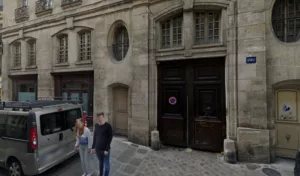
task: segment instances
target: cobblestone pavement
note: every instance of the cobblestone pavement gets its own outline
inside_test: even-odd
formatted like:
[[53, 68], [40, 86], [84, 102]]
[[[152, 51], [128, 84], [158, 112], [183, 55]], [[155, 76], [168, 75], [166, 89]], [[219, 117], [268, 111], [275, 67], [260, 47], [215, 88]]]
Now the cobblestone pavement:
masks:
[[[293, 161], [287, 162], [283, 160], [271, 165], [253, 164], [238, 164], [232, 165], [224, 162], [221, 155], [213, 153], [182, 149], [171, 147], [165, 147], [158, 151], [152, 151], [150, 148], [129, 143], [124, 139], [115, 137], [112, 143], [111, 160], [111, 171], [110, 176], [268, 176], [293, 176]], [[69, 160], [50, 170], [41, 175], [43, 176], [81, 176], [81, 170], [79, 158], [80, 157], [76, 156]], [[98, 163], [94, 154], [92, 163], [95, 170], [97, 170]], [[3, 172], [1, 169], [0, 172], [0, 176], [4, 176], [1, 172]], [[263, 169], [267, 174], [263, 174]], [[97, 176], [97, 171], [93, 174]]]

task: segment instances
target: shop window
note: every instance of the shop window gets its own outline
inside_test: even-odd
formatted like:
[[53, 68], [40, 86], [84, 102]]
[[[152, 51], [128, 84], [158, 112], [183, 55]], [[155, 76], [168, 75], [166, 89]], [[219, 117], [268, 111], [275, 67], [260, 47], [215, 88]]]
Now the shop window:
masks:
[[196, 40], [196, 44], [208, 44], [219, 43], [220, 41], [220, 12], [215, 12], [204, 11], [200, 12], [196, 12], [195, 14]]
[[35, 66], [36, 64], [36, 42], [35, 40], [31, 40], [29, 41], [28, 42], [28, 61], [27, 65], [30, 66]]
[[16, 67], [21, 67], [21, 43], [19, 42], [17, 42], [13, 44], [13, 66]]
[[113, 48], [113, 53], [116, 60], [119, 61], [123, 60], [127, 54], [129, 47], [129, 38], [127, 28], [126, 30], [125, 26], [121, 25], [115, 31], [114, 36], [114, 40], [112, 48]]
[[299, 92], [296, 90], [280, 90], [276, 92], [276, 97], [277, 121], [293, 122], [297, 122], [298, 120], [298, 116], [297, 118], [299, 106]]
[[91, 31], [83, 31], [79, 33], [80, 42], [79, 47], [79, 61], [86, 61], [91, 60]]
[[272, 15], [272, 24], [274, 32], [276, 36], [280, 41], [285, 42], [294, 42], [298, 40], [299, 39], [300, 29], [300, 1], [298, 0], [277, 0], [274, 5]]
[[68, 35], [64, 34], [65, 35], [60, 35], [58, 38], [59, 47], [58, 50], [58, 57], [57, 62], [60, 63], [67, 63], [68, 61]]
[[181, 15], [165, 21], [161, 23], [162, 34], [161, 43], [161, 47], [164, 48], [178, 47], [182, 45], [182, 28], [183, 16]]
[[5, 137], [11, 138], [18, 139], [26, 140], [27, 138], [26, 132], [27, 130], [27, 116], [15, 115], [8, 115], [7, 118], [6, 128]]
[[3, 136], [5, 132], [6, 122], [7, 115], [1, 114], [0, 115], [0, 137], [2, 137]]

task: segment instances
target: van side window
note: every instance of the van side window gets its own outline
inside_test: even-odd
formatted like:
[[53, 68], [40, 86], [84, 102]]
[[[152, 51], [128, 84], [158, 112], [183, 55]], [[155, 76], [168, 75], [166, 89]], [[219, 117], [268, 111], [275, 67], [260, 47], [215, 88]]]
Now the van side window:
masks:
[[0, 137], [2, 137], [4, 135], [6, 123], [6, 119], [7, 115], [5, 114], [1, 114], [0, 117]]
[[11, 138], [18, 139], [26, 140], [27, 138], [27, 116], [15, 115], [8, 115], [7, 118], [6, 128], [6, 132], [5, 137]]
[[76, 121], [76, 119], [82, 118], [82, 115], [80, 109], [72, 109], [74, 110], [70, 110], [66, 111], [66, 115], [67, 119], [68, 128], [73, 129], [75, 125]]
[[42, 135], [47, 135], [60, 132], [64, 130], [66, 125], [65, 126], [65, 122], [64, 113], [62, 112], [57, 112], [55, 113], [47, 114], [43, 115], [40, 117], [41, 125], [41, 131]]

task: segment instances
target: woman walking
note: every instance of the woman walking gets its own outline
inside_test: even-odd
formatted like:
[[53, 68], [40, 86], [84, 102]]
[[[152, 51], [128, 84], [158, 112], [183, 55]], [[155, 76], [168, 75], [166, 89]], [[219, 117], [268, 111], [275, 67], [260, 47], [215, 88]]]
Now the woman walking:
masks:
[[90, 131], [87, 127], [86, 128], [82, 119], [78, 119], [76, 122], [75, 131], [76, 140], [75, 149], [77, 152], [79, 149], [80, 160], [81, 158], [81, 163], [83, 174], [82, 176], [92, 176], [92, 172], [93, 174], [91, 167], [90, 156], [92, 145], [92, 136]]

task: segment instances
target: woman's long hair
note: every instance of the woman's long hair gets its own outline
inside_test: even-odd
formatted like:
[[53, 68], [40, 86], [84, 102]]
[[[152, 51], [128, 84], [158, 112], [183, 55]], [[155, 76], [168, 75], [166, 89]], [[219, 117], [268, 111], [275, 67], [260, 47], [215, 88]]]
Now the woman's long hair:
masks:
[[83, 127], [81, 128], [78, 127], [78, 123], [80, 123], [84, 124], [84, 123], [82, 119], [77, 119], [76, 121], [74, 133], [75, 136], [81, 136], [84, 132], [85, 127], [83, 124]]

